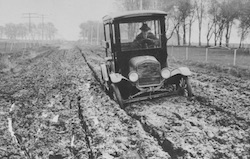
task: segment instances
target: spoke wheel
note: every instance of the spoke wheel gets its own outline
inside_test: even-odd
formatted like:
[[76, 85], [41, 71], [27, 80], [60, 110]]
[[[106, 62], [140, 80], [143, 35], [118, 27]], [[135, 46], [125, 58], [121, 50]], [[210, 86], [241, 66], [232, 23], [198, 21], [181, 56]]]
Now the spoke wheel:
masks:
[[181, 76], [179, 83], [178, 85], [177, 83], [177, 90], [178, 94], [184, 96], [191, 97], [193, 96], [192, 87], [191, 89], [190, 79], [186, 76], [182, 77]]
[[122, 97], [120, 91], [116, 85], [115, 84], [111, 84], [111, 98], [119, 104], [121, 108], [124, 108], [124, 105]]

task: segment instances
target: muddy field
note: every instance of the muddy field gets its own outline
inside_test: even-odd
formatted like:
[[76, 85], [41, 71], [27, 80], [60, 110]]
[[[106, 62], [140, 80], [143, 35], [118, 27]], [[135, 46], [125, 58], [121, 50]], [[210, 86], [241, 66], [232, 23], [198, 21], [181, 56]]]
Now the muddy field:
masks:
[[[100, 77], [99, 63], [103, 60], [104, 51], [101, 47], [85, 46], [74, 44], [65, 44], [61, 45], [41, 47], [9, 54], [0, 54], [1, 59], [0, 70], [0, 158], [17, 159], [21, 158], [36, 159], [59, 159], [63, 158], [100, 159], [146, 159], [189, 158], [226, 158], [239, 158], [246, 159], [250, 158], [250, 81], [248, 76], [237, 77], [225, 72], [186, 63], [193, 73], [191, 82], [195, 96], [193, 99], [177, 96], [157, 99], [129, 104], [126, 108], [122, 109], [104, 93], [98, 81]], [[170, 67], [182, 66], [183, 63], [170, 61]]]

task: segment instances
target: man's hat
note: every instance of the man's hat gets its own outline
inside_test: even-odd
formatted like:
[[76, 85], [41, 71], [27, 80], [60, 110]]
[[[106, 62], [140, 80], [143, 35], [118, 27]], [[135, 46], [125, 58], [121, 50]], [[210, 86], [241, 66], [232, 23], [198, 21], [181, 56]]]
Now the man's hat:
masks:
[[144, 23], [140, 29], [143, 31], [147, 31], [152, 29], [146, 25], [148, 24]]

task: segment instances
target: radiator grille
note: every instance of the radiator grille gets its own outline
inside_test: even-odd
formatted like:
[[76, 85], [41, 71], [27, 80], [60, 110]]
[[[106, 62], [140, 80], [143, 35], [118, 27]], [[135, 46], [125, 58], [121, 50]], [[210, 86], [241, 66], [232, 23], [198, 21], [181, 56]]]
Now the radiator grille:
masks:
[[137, 71], [139, 76], [139, 86], [156, 85], [160, 84], [161, 80], [160, 69], [160, 64], [158, 63], [146, 62], [148, 63], [143, 63], [137, 67]]

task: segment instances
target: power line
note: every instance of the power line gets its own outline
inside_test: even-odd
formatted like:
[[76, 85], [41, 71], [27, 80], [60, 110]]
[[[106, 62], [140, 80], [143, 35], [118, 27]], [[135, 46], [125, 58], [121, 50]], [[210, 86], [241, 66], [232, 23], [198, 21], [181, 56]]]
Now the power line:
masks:
[[42, 41], [44, 38], [44, 20], [46, 16], [44, 14], [32, 13], [24, 13], [22, 14], [26, 16], [22, 18], [28, 18], [29, 20], [29, 33], [31, 33], [31, 27], [32, 21], [31, 23], [32, 18], [41, 18], [42, 20]]
[[34, 18], [40, 18], [37, 13], [24, 13], [22, 14], [27, 16], [23, 17], [24, 18], [28, 18], [29, 20], [29, 33], [31, 33], [31, 19]]
[[44, 40], [44, 21], [45, 15], [43, 14], [40, 15], [42, 19], [42, 40]]
[[42, 40], [44, 40], [44, 23], [45, 25], [44, 20], [46, 16], [47, 18], [47, 16], [43, 14], [39, 14], [39, 15], [42, 20]]

